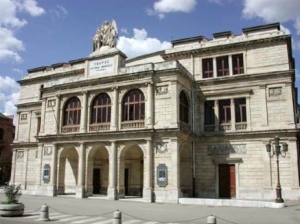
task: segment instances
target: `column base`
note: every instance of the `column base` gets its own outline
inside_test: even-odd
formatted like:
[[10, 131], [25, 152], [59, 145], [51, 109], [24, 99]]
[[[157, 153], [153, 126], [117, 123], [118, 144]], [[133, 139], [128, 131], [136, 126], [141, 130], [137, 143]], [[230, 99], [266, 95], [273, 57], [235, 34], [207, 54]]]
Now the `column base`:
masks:
[[151, 188], [143, 188], [143, 201], [146, 202], [153, 202], [153, 189]]
[[117, 188], [115, 187], [109, 187], [107, 190], [107, 198], [110, 200], [118, 200], [118, 195]]
[[120, 199], [121, 198], [125, 198], [125, 188], [123, 187], [119, 187], [118, 190], [118, 198]]
[[85, 196], [85, 191], [84, 186], [77, 186], [76, 189], [76, 193], [75, 198], [84, 198]]

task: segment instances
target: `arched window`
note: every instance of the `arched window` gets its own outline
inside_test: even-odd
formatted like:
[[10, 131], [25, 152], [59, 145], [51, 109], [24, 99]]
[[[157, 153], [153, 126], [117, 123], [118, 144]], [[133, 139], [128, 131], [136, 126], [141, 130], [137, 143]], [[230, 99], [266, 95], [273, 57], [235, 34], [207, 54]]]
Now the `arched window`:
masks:
[[122, 121], [123, 121], [144, 120], [145, 110], [144, 98], [144, 94], [140, 90], [136, 89], [132, 89], [134, 90], [131, 90], [125, 95], [122, 106], [123, 110], [122, 111]]
[[179, 99], [180, 101], [180, 112], [179, 110], [180, 116], [180, 121], [187, 123], [188, 123], [189, 119], [188, 120], [189, 115], [188, 100], [186, 94], [182, 91], [181, 91]]
[[3, 139], [4, 132], [2, 128], [0, 128], [0, 140], [4, 140]]
[[81, 109], [81, 105], [80, 100], [76, 97], [71, 97], [67, 102], [64, 109], [64, 117], [63, 124], [64, 126], [79, 125], [80, 123]]
[[111, 100], [107, 93], [102, 93], [98, 95], [97, 95], [93, 101], [92, 105], [91, 124], [102, 123], [109, 123], [111, 120]]

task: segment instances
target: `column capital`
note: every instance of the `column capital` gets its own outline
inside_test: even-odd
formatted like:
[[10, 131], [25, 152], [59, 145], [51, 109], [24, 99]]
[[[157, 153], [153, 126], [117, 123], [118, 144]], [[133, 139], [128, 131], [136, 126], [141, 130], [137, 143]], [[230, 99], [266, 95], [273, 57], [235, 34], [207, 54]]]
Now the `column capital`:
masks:
[[119, 87], [117, 86], [112, 87], [110, 88], [115, 91], [119, 89]]

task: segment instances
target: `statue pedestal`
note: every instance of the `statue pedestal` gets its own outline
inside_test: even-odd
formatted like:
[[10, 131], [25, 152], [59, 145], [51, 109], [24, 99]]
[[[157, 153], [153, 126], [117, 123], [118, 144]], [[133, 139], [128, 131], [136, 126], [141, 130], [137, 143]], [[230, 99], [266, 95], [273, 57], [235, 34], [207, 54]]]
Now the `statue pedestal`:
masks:
[[85, 77], [103, 77], [117, 75], [120, 67], [125, 67], [125, 65], [126, 55], [118, 49], [109, 47], [110, 46], [102, 46], [101, 48], [95, 51], [88, 56], [86, 62]]

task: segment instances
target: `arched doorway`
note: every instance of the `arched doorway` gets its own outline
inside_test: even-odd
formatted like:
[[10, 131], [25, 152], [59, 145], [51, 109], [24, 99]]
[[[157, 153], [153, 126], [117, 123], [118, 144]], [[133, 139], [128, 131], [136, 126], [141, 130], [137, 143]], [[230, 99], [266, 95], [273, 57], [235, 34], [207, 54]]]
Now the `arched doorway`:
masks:
[[193, 195], [193, 179], [192, 172], [193, 174], [192, 165], [193, 167], [192, 158], [192, 154], [190, 144], [187, 142], [182, 144], [180, 148], [180, 187], [183, 197], [192, 197]]
[[132, 146], [127, 146], [123, 148], [120, 154], [119, 161], [119, 198], [123, 198], [126, 196], [131, 196], [142, 197], [143, 187], [144, 183], [144, 157], [142, 149], [136, 145], [130, 145]]
[[107, 190], [109, 182], [109, 157], [107, 149], [103, 146], [95, 146], [89, 151], [87, 159], [87, 194], [88, 196], [95, 195], [107, 195]]
[[58, 190], [57, 194], [59, 195], [66, 194], [74, 194], [74, 196], [76, 192], [76, 188], [78, 181], [78, 164], [79, 158], [78, 153], [75, 147], [67, 147], [62, 149], [59, 156], [59, 160], [58, 167], [59, 165], [58, 180]]

